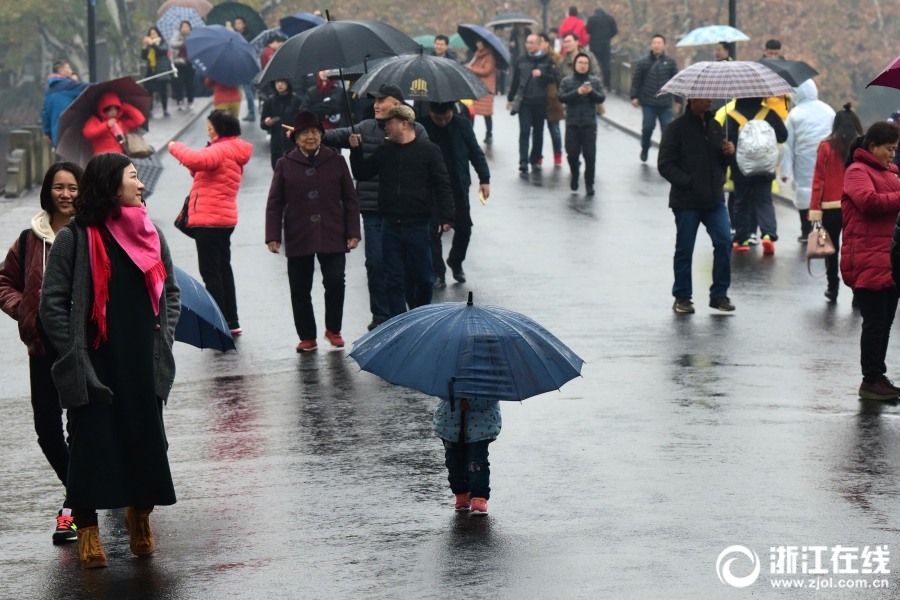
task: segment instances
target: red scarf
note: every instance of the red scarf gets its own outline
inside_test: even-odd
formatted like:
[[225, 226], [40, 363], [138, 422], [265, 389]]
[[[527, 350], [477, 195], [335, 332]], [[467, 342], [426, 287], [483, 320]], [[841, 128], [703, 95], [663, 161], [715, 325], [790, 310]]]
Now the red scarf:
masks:
[[105, 224], [107, 232], [93, 226], [87, 227], [94, 296], [94, 300], [91, 318], [98, 326], [98, 335], [94, 343], [95, 350], [107, 339], [107, 328], [106, 315], [109, 296], [109, 280], [111, 276], [111, 267], [104, 240], [110, 234], [144, 274], [154, 314], [159, 315], [159, 304], [167, 272], [161, 257], [161, 246], [158, 232], [146, 214], [146, 206], [138, 207], [121, 207], [121, 216], [117, 219], [108, 218]]

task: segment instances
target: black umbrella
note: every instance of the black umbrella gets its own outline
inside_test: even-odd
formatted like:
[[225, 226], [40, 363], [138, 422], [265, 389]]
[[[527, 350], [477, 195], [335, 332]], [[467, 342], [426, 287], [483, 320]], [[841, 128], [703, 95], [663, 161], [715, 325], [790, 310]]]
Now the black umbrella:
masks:
[[802, 61], [778, 59], [770, 59], [765, 58], [755, 61], [771, 69], [784, 79], [793, 87], [797, 87], [805, 81], [820, 74], [816, 70], [806, 63]]
[[523, 13], [515, 12], [499, 13], [496, 18], [485, 24], [486, 27], [503, 27], [521, 24], [533, 26], [538, 24], [536, 20]]
[[363, 63], [342, 69], [333, 69], [329, 71], [328, 78], [330, 79], [354, 81], [373, 71], [385, 62], [393, 59], [394, 57], [383, 58], [364, 61]]
[[251, 7], [237, 2], [229, 1], [217, 5], [210, 11], [206, 17], [206, 21], [207, 25], [225, 25], [229, 22], [233, 23], [236, 18], [240, 18], [244, 20], [246, 27], [245, 32], [241, 34], [249, 42], [268, 28], [258, 12]]
[[492, 94], [489, 90], [473, 72], [455, 61], [439, 57], [420, 54], [400, 56], [387, 60], [357, 82], [352, 88], [359, 98], [387, 83], [399, 86], [406, 99], [439, 103], [468, 99], [476, 100]]
[[303, 32], [323, 24], [327, 21], [320, 16], [305, 12], [300, 12], [293, 15], [279, 19], [280, 29], [286, 34], [288, 38], [293, 37]]

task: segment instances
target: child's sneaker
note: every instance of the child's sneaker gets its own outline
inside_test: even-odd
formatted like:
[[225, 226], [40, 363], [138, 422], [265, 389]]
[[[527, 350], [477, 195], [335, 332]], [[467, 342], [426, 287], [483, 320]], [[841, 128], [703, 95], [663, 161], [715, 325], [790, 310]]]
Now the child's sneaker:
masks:
[[471, 498], [471, 509], [470, 516], [486, 516], [488, 513], [487, 500], [483, 498]]
[[463, 494], [455, 494], [455, 510], [458, 512], [462, 512], [469, 511], [471, 507], [470, 495], [468, 492]]

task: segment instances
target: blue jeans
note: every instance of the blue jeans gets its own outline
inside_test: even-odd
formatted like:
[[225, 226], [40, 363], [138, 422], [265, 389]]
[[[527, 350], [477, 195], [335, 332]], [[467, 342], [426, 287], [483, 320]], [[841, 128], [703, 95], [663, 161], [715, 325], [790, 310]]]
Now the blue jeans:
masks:
[[677, 229], [674, 262], [674, 270], [675, 280], [672, 293], [675, 298], [692, 298], [692, 259], [698, 228], [701, 223], [705, 226], [714, 247], [713, 274], [713, 282], [710, 288], [710, 298], [718, 298], [727, 295], [731, 279], [730, 259], [732, 247], [729, 216], [726, 205], [722, 202], [717, 208], [709, 210], [673, 209]]
[[563, 146], [560, 128], [560, 121], [547, 121], [547, 126], [550, 133], [554, 154], [561, 154]]
[[415, 306], [423, 306], [431, 303], [434, 281], [429, 223], [397, 225], [382, 221], [382, 247], [387, 300], [389, 316], [393, 317], [406, 312], [405, 277], [408, 268], [415, 287]]
[[[530, 163], [535, 166], [542, 158], [544, 122], [546, 117], [546, 104], [529, 104], [523, 103], [518, 114], [520, 130], [519, 141], [520, 166]], [[529, 155], [529, 144], [531, 140], [531, 151]]]
[[255, 104], [256, 100], [252, 85], [250, 84], [244, 84], [243, 87], [246, 97], [248, 105], [249, 116], [250, 115], [255, 117]]
[[386, 321], [389, 317], [389, 312], [387, 300], [382, 249], [382, 219], [377, 213], [366, 211], [362, 213], [365, 256], [365, 263], [370, 303], [370, 310], [375, 321]]
[[643, 120], [641, 142], [642, 149], [649, 149], [651, 146], [651, 138], [656, 125], [657, 119], [663, 132], [672, 120], [672, 110], [671, 106], [662, 107], [642, 106], [643, 116]]
[[445, 450], [445, 464], [448, 470], [448, 479], [451, 489], [454, 494], [470, 493], [472, 498], [479, 498], [490, 499], [490, 464], [488, 460], [488, 446], [491, 440], [467, 443], [451, 442], [442, 439]]

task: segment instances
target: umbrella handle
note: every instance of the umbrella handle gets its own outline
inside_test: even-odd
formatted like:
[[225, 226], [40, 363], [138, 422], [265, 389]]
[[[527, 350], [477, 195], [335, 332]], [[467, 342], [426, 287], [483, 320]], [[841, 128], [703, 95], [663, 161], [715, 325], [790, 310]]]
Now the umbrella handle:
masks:
[[345, 101], [346, 103], [351, 124], [351, 130], [352, 134], [356, 134], [357, 132], [353, 118], [352, 105], [351, 107], [348, 91], [344, 82], [344, 78], [342, 68], [339, 67], [339, 74], [344, 92]]
[[158, 74], [138, 80], [134, 83], [140, 84], [161, 77], [169, 75], [174, 75], [177, 79], [177, 68], [172, 67], [174, 68], [170, 71]]

